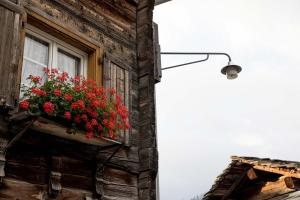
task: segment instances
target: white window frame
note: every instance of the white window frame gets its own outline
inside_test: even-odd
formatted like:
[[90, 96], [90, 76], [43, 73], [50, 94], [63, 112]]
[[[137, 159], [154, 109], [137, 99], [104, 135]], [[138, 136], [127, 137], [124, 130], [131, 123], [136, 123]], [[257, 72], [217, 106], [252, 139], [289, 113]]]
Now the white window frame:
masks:
[[65, 42], [41, 30], [29, 24], [28, 25], [26, 29], [26, 34], [32, 35], [33, 36], [47, 43], [48, 43], [49, 47], [48, 69], [56, 68], [58, 67], [57, 62], [58, 54], [58, 50], [60, 49], [80, 59], [80, 64], [79, 66], [80, 70], [80, 74], [77, 74], [81, 76], [87, 77], [88, 56], [88, 54]]

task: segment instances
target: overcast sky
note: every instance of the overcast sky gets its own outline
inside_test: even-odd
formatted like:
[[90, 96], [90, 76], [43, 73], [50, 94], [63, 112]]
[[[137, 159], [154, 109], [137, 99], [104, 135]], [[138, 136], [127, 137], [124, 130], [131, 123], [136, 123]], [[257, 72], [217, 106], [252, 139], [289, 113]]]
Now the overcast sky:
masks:
[[[195, 195], [204, 193], [208, 191], [215, 179], [229, 163], [231, 155], [248, 156], [300, 161], [300, 150], [299, 146], [300, 134], [300, 0], [174, 0], [168, 3], [155, 7], [154, 20], [159, 24], [161, 51], [216, 51], [229, 53], [235, 63], [242, 66], [243, 70], [237, 80], [228, 80], [220, 72], [221, 68], [227, 63], [227, 58], [220, 56], [212, 57], [206, 62], [167, 71], [163, 71], [162, 81], [156, 87], [158, 130], [158, 138], [160, 162], [160, 186], [161, 200], [188, 200]], [[202, 58], [196, 57], [162, 56], [163, 67]]]

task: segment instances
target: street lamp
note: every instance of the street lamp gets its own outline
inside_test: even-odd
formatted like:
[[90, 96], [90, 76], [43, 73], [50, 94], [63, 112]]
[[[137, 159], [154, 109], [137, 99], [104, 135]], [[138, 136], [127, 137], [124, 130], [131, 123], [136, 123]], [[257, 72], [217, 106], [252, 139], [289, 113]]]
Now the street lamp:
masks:
[[164, 70], [165, 70], [193, 64], [206, 61], [208, 60], [210, 55], [222, 55], [227, 57], [229, 61], [228, 60], [228, 64], [224, 67], [222, 68], [221, 73], [225, 75], [227, 75], [227, 79], [234, 79], [238, 77], [238, 73], [240, 73], [242, 69], [239, 65], [236, 65], [232, 63], [230, 55], [226, 54], [228, 53], [210, 52], [162, 52], [159, 54], [164, 55], [206, 55], [206, 58], [202, 59], [203, 60], [198, 60], [191, 62], [184, 63], [167, 67], [161, 69]]

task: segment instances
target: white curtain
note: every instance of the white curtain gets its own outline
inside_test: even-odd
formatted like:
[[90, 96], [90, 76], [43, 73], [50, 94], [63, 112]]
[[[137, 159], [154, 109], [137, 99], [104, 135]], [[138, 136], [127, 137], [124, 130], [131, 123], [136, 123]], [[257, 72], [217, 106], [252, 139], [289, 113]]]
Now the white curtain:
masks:
[[80, 74], [79, 67], [80, 59], [63, 51], [59, 49], [58, 52], [57, 64], [59, 71], [63, 72], [67, 72], [71, 78], [72, 77], [73, 77]]
[[43, 78], [45, 80], [46, 77], [44, 75], [43, 68], [48, 66], [49, 60], [49, 44], [43, 41], [32, 36], [27, 35], [25, 39], [24, 56], [22, 71], [21, 83], [27, 85], [31, 82], [27, 79], [29, 75], [39, 76]]

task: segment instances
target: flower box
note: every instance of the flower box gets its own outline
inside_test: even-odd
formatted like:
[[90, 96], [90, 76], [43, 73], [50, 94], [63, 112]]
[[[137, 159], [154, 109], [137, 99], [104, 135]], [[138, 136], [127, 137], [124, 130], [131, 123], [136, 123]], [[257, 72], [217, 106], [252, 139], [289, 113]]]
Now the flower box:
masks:
[[67, 127], [63, 125], [42, 117], [38, 117], [36, 121], [33, 124], [30, 129], [34, 130], [40, 133], [44, 133], [62, 138], [82, 143], [98, 146], [108, 146], [114, 144], [121, 144], [120, 142], [108, 138], [104, 138], [104, 137], [99, 140], [98, 138], [93, 138], [87, 139], [85, 135], [85, 132], [80, 130], [76, 131], [76, 133], [68, 133], [66, 128]]
[[[96, 82], [82, 77], [69, 77], [66, 72], [59, 73], [56, 69], [50, 71], [45, 67], [45, 75], [43, 81], [41, 77], [29, 75], [31, 85], [22, 87], [22, 93], [25, 99], [20, 102], [20, 109], [26, 111], [38, 119], [34, 124], [33, 129], [39, 129], [39, 131], [65, 138], [91, 144], [99, 144], [103, 142], [113, 141], [117, 137], [120, 132], [129, 128], [128, 115], [128, 109], [124, 105], [121, 98], [113, 87], [107, 89], [97, 86]], [[72, 134], [67, 132], [73, 132]], [[102, 142], [96, 142], [97, 140]]]

